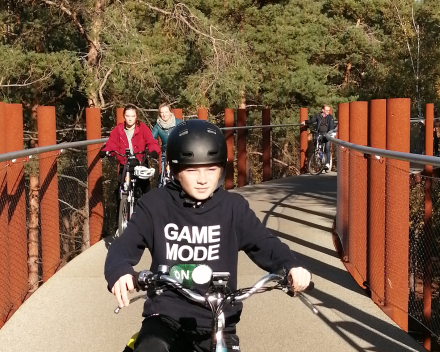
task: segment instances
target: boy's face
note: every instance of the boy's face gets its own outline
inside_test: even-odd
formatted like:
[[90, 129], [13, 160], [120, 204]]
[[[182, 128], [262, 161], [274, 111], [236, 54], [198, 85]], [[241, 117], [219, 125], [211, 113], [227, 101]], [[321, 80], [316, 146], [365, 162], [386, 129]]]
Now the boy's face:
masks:
[[199, 165], [187, 167], [176, 173], [174, 177], [179, 181], [184, 191], [193, 199], [201, 201], [207, 199], [214, 191], [217, 187], [222, 171], [222, 167], [219, 165]]

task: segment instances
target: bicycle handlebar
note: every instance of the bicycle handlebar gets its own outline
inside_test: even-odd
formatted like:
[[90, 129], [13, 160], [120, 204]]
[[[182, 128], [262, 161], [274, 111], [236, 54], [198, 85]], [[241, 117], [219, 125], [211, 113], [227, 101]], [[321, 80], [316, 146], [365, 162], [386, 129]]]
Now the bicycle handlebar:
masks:
[[[217, 301], [219, 296], [211, 294], [203, 295], [190, 289], [185, 288], [177, 280], [166, 274], [161, 272], [154, 274], [150, 271], [144, 270], [136, 274], [134, 280], [135, 286], [137, 290], [145, 291], [149, 288], [154, 288], [160, 292], [165, 288], [172, 290], [176, 290], [189, 299], [198, 303], [207, 303]], [[235, 302], [241, 302], [249, 298], [254, 294], [274, 289], [281, 289], [290, 296], [295, 296], [297, 295], [290, 286], [285, 275], [272, 273], [263, 277], [252, 286], [244, 289], [239, 289], [233, 292], [224, 295], [223, 300], [219, 306], [221, 310], [227, 304]], [[302, 300], [306, 299], [308, 304], [316, 314], [317, 310], [303, 295]], [[314, 284], [312, 280], [306, 290], [308, 291], [314, 288]], [[271, 287], [265, 286], [272, 281], [278, 284]], [[117, 307], [114, 312], [117, 314], [121, 308]]]
[[146, 154], [148, 158], [149, 159], [154, 160], [157, 164], [158, 162], [159, 161], [155, 158], [151, 157], [151, 155], [146, 150], [134, 153], [129, 152], [131, 153], [122, 154], [117, 151], [111, 150], [113, 151], [106, 151], [106, 156], [111, 156], [112, 153], [116, 154], [122, 157], [134, 157], [137, 155], [142, 154]]
[[117, 151], [106, 151], [107, 156], [112, 155], [110, 154], [114, 153], [122, 157], [124, 157], [135, 156], [139, 154], [146, 154], [146, 151], [142, 151], [134, 153], [129, 152], [131, 153], [122, 154]]

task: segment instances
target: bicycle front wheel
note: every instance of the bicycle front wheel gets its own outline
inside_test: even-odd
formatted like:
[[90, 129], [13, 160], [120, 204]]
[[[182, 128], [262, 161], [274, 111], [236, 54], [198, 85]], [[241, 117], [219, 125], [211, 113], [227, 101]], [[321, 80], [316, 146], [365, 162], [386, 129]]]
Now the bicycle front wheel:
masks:
[[127, 195], [122, 195], [122, 197], [120, 201], [119, 211], [118, 222], [118, 232], [119, 236], [120, 236], [127, 226], [128, 222], [130, 219], [130, 210], [131, 204], [129, 203]]
[[308, 162], [308, 170], [311, 175], [319, 175], [324, 170], [325, 164], [325, 156], [322, 152], [316, 151], [310, 158]]

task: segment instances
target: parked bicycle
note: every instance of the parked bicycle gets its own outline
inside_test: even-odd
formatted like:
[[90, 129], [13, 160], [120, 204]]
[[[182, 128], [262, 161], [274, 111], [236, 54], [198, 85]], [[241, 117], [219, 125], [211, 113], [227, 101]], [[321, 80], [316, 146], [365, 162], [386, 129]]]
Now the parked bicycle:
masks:
[[[311, 175], [320, 175], [323, 171], [330, 172], [332, 168], [333, 160], [332, 154], [330, 152], [330, 159], [328, 162], [326, 157], [325, 148], [325, 137], [321, 134], [316, 131], [312, 131], [313, 134], [314, 148], [313, 154], [310, 155], [308, 162], [308, 170]], [[329, 165], [329, 167], [326, 167], [327, 162]], [[330, 135], [333, 131], [329, 131]]]
[[[126, 227], [134, 212], [134, 209], [137, 201], [142, 195], [141, 187], [137, 187], [138, 179], [147, 180], [154, 176], [155, 172], [155, 169], [140, 165], [136, 155], [141, 154], [146, 154], [145, 150], [137, 153], [131, 153], [130, 149], [127, 148], [125, 154], [122, 154], [116, 151], [107, 151], [105, 155], [109, 156], [114, 153], [126, 158], [126, 162], [123, 169], [122, 174], [123, 180], [120, 184], [118, 192], [119, 196], [118, 231], [118, 236], [120, 236]], [[154, 159], [147, 155], [146, 156], [146, 161]]]
[[[134, 280], [137, 291], [153, 290], [156, 295], [160, 294], [167, 290], [175, 290], [187, 299], [210, 308], [212, 312], [212, 340], [211, 351], [220, 352], [228, 351], [223, 332], [225, 325], [224, 309], [229, 305], [243, 301], [254, 294], [274, 290], [281, 290], [292, 296], [298, 296], [316, 314], [320, 313], [305, 295], [293, 292], [288, 282], [287, 273], [283, 271], [266, 275], [249, 288], [239, 289], [232, 293], [228, 285], [230, 272], [213, 272], [209, 266], [204, 264], [179, 264], [172, 267], [160, 264], [156, 275], [146, 270], [139, 272]], [[123, 352], [129, 352], [133, 351], [137, 333], [130, 340]], [[131, 298], [130, 303], [146, 296], [145, 295]], [[308, 290], [312, 289], [314, 285], [311, 281]], [[118, 314], [120, 310], [119, 306], [114, 312]]]

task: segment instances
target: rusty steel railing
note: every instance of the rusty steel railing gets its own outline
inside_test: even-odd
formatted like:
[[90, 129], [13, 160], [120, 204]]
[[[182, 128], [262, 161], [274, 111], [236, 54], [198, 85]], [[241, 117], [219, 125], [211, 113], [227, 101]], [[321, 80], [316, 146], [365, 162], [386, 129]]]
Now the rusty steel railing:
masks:
[[338, 146], [338, 179], [337, 212], [334, 229], [334, 242], [347, 269], [360, 286], [370, 292], [372, 300], [388, 314], [401, 328], [417, 337], [427, 350], [431, 350], [431, 345], [437, 342], [440, 336], [440, 303], [439, 299], [440, 267], [440, 224], [436, 215], [440, 213], [440, 202], [439, 171], [432, 166], [440, 167], [440, 159], [433, 156], [433, 104], [426, 104], [426, 130], [428, 134], [425, 138], [425, 155], [410, 154], [410, 99], [387, 99], [368, 102], [354, 102], [339, 105], [339, 139], [327, 136], [332, 143]]
[[[114, 191], [117, 187], [116, 176], [116, 161], [106, 158], [101, 160], [98, 154], [106, 138], [101, 138], [101, 117], [99, 109], [86, 109], [86, 121], [87, 141], [56, 144], [55, 107], [39, 107], [37, 111], [38, 133], [38, 147], [23, 150], [23, 113], [21, 104], [0, 104], [0, 255], [2, 259], [0, 266], [0, 328], [7, 320], [33, 292], [67, 262], [100, 240], [103, 236], [114, 233], [117, 224]], [[297, 127], [299, 124], [270, 125], [270, 113], [267, 108], [262, 111], [262, 126], [246, 126], [246, 110], [237, 112], [240, 128], [234, 125], [234, 110], [226, 108], [224, 126], [228, 149], [226, 188], [241, 187], [247, 183], [247, 172], [246, 134], [240, 133], [244, 129], [262, 129], [262, 168], [264, 181], [270, 179], [272, 170], [271, 160], [272, 156], [270, 134], [273, 128]], [[122, 109], [117, 109], [117, 120], [121, 121]], [[205, 111], [201, 108], [198, 117], [205, 118]], [[241, 152], [237, 152], [236, 144], [240, 145]], [[234, 129], [240, 130], [234, 134]]]

